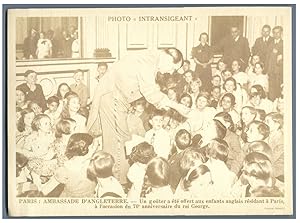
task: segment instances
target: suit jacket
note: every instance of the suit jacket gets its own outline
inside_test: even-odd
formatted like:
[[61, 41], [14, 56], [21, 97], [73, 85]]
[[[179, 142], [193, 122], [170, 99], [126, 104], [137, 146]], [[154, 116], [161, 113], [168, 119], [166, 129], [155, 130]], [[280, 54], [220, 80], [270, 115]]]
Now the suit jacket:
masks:
[[[273, 41], [273, 37], [270, 36], [267, 41], [263, 41], [263, 37], [260, 37], [256, 39], [255, 43], [252, 48], [252, 54], [254, 55], [258, 55], [263, 63], [266, 63], [267, 55], [269, 53], [270, 49], [270, 47]], [[266, 64], [265, 65], [266, 67]]]
[[247, 38], [240, 36], [239, 37], [237, 41], [236, 41], [230, 36], [228, 36], [223, 39], [217, 47], [223, 54], [223, 57], [226, 64], [230, 67], [233, 60], [239, 60], [242, 62], [241, 66], [243, 69], [247, 66], [250, 55], [250, 50], [248, 40]]
[[108, 70], [106, 74], [102, 77], [102, 81], [98, 85], [95, 91], [89, 118], [86, 128], [90, 129], [97, 119], [99, 112], [99, 106], [101, 106], [101, 97], [106, 94], [113, 92], [118, 95], [118, 99], [124, 104], [129, 106], [130, 103], [144, 96], [147, 101], [155, 106], [159, 105], [163, 98], [167, 98], [167, 96], [161, 92], [159, 87], [156, 83], [155, 80], [157, 72], [157, 67], [159, 56], [158, 51], [143, 51], [134, 55], [130, 55], [126, 56], [119, 61], [114, 63]]

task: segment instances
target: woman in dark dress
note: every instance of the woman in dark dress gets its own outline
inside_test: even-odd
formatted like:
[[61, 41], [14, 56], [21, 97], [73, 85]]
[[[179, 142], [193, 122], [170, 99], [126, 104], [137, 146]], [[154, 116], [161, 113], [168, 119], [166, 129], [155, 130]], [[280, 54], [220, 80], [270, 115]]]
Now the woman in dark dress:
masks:
[[213, 53], [211, 48], [208, 44], [208, 34], [206, 33], [201, 33], [199, 38], [200, 44], [192, 49], [192, 56], [196, 64], [195, 73], [195, 75], [201, 79], [203, 88], [206, 91], [208, 91], [211, 83], [212, 73], [211, 68], [211, 64], [213, 61]]

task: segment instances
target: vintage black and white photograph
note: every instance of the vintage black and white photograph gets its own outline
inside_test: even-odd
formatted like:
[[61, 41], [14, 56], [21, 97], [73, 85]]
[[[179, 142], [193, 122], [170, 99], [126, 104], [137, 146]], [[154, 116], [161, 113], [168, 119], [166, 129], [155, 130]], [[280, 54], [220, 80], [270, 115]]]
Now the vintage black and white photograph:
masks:
[[159, 215], [287, 215], [293, 214], [292, 142], [292, 11], [290, 6], [272, 7], [171, 7], [160, 8], [72, 8], [9, 9], [8, 14], [8, 138], [9, 185], [8, 189], [9, 215], [14, 216], [80, 216]]

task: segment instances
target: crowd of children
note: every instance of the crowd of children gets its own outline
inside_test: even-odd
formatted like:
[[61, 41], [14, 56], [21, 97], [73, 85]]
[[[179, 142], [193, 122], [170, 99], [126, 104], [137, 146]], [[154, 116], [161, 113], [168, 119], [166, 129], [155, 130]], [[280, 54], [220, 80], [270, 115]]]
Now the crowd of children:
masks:
[[[17, 190], [18, 196], [77, 197], [99, 197], [127, 198], [132, 201], [142, 198], [212, 198], [271, 197], [284, 196], [284, 142], [283, 123], [284, 117], [283, 84], [281, 90], [281, 96], [273, 101], [268, 99], [269, 86], [268, 75], [264, 73], [264, 66], [258, 55], [253, 55], [246, 70], [242, 72], [239, 61], [235, 60], [230, 64], [226, 64], [221, 58], [217, 64], [217, 70], [212, 72], [211, 81], [203, 86], [203, 80], [192, 71], [189, 60], [184, 61], [181, 73], [165, 74], [158, 78], [157, 83], [165, 94], [172, 100], [185, 106], [188, 112], [182, 112], [174, 110], [159, 110], [142, 98], [134, 101], [128, 112], [127, 125], [133, 140], [126, 145], [126, 154], [130, 167], [127, 174], [128, 183], [122, 185], [114, 175], [115, 156], [101, 150], [101, 136], [91, 136], [87, 131], [86, 126], [89, 110], [87, 87], [83, 82], [83, 75], [81, 69], [74, 72], [75, 84], [62, 83], [58, 87], [57, 94], [45, 99], [41, 85], [37, 84], [37, 73], [31, 69], [24, 74], [26, 83], [16, 87], [17, 124], [16, 138]], [[100, 63], [99, 76], [95, 78], [100, 81], [107, 68], [106, 64]]]

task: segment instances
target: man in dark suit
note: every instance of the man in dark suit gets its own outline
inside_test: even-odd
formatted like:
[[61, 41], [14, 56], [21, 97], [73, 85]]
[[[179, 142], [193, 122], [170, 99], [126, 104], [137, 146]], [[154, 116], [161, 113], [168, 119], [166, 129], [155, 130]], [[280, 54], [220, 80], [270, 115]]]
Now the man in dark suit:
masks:
[[30, 59], [37, 58], [36, 54], [37, 46], [38, 39], [37, 32], [36, 30], [32, 28], [29, 36], [25, 38], [23, 47], [24, 49], [24, 56], [26, 59]]
[[269, 25], [264, 25], [262, 28], [261, 36], [262, 34], [262, 36], [256, 39], [255, 43], [252, 48], [252, 55], [257, 55], [260, 57], [260, 61], [264, 63], [265, 65], [265, 67], [267, 67], [267, 63], [266, 65], [267, 59], [267, 55], [269, 51], [270, 45], [271, 45], [273, 41], [273, 37], [270, 36], [271, 28]]
[[231, 35], [224, 38], [217, 47], [223, 54], [223, 59], [226, 64], [231, 67], [232, 61], [237, 60], [241, 62], [241, 70], [244, 71], [248, 63], [248, 62], [250, 55], [250, 51], [249, 44], [247, 38], [243, 37], [240, 32], [240, 29], [236, 26], [232, 26], [231, 29]]
[[267, 70], [266, 70], [269, 76], [269, 97], [272, 101], [273, 100], [281, 96], [280, 86], [283, 82], [283, 44], [282, 35], [283, 29], [281, 26], [277, 26], [272, 29], [273, 37], [274, 38], [270, 45], [269, 51], [267, 55]]

